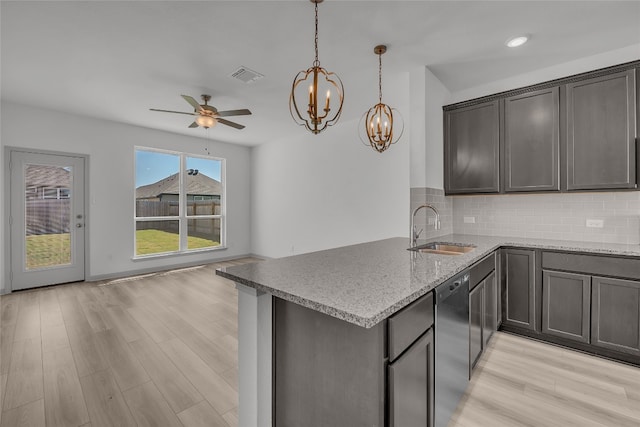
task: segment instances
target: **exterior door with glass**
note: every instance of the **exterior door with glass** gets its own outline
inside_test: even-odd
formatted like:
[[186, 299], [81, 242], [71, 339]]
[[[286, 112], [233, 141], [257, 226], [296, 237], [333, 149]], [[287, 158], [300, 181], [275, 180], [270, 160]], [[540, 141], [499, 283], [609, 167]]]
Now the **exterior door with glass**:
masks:
[[85, 274], [85, 214], [84, 209], [85, 159], [80, 157], [12, 151], [10, 155], [10, 246], [11, 268], [10, 280], [12, 291], [48, 285], [85, 280]]

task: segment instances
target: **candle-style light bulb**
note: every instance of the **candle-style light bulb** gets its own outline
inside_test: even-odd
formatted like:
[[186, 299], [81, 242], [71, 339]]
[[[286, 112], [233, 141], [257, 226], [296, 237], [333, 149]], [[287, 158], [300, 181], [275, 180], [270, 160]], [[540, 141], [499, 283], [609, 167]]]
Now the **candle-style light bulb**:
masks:
[[327, 90], [327, 95], [326, 99], [325, 110], [329, 111], [330, 99], [330, 90]]

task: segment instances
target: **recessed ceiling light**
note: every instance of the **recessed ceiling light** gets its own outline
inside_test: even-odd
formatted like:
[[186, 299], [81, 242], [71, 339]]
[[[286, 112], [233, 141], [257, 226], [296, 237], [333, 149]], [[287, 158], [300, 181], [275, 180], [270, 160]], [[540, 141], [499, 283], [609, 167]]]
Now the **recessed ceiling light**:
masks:
[[529, 37], [527, 36], [519, 36], [511, 38], [505, 42], [506, 46], [512, 48], [520, 46], [524, 44], [528, 41]]

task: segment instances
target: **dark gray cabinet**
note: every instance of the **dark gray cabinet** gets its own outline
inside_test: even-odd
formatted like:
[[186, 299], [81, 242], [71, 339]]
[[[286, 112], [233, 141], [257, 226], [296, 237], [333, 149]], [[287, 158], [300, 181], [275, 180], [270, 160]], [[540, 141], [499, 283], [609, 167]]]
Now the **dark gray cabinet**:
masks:
[[493, 332], [497, 330], [498, 324], [497, 304], [498, 296], [498, 290], [496, 276], [495, 272], [492, 272], [484, 281], [484, 306], [483, 315], [483, 350], [487, 347], [489, 341], [493, 334]]
[[434, 414], [434, 399], [435, 395], [434, 386], [434, 336], [433, 329], [430, 329], [401, 356], [388, 366], [389, 392], [389, 427], [433, 426]]
[[483, 282], [469, 292], [469, 330], [470, 334], [469, 339], [469, 356], [470, 372], [473, 370], [483, 351], [483, 328], [484, 286], [484, 282]]
[[543, 333], [557, 336], [581, 342], [588, 343], [590, 336], [591, 277], [588, 275], [544, 270], [543, 277], [542, 329]]
[[469, 372], [472, 372], [481, 356], [486, 348], [493, 333], [497, 328], [497, 319], [498, 293], [495, 269], [496, 269], [496, 255], [493, 253], [472, 266], [470, 270], [469, 315]]
[[628, 189], [638, 188], [640, 155], [637, 143], [640, 114], [640, 91], [636, 81], [640, 72], [640, 60], [630, 63], [513, 90], [443, 107], [444, 117], [444, 176], [445, 194], [457, 194]]
[[482, 193], [499, 193], [499, 102], [496, 100], [450, 111], [446, 111], [444, 115], [445, 137], [444, 151], [445, 157], [445, 194]]
[[633, 355], [640, 356], [640, 282], [593, 276], [592, 281], [592, 302], [591, 341], [592, 345], [598, 346]]
[[535, 251], [531, 250], [513, 249], [504, 249], [502, 252], [502, 265], [504, 277], [503, 302], [502, 306], [503, 312], [502, 321], [503, 325], [533, 330], [536, 330], [535, 313]]
[[371, 328], [366, 329], [302, 306], [274, 297], [274, 356], [274, 425], [281, 427], [297, 427], [356, 426], [360, 427], [385, 426], [385, 384], [386, 368], [384, 363], [385, 355], [386, 321]]
[[281, 427], [315, 427], [338, 426], [361, 427], [410, 427], [415, 426], [432, 427], [434, 422], [435, 378], [434, 310], [433, 293], [429, 293], [371, 328], [364, 328], [282, 299], [273, 297], [273, 367], [274, 425]]
[[635, 69], [624, 71], [566, 84], [566, 178], [568, 190], [582, 190], [628, 188], [636, 188], [636, 94]]
[[506, 192], [541, 191], [559, 191], [559, 87], [554, 87], [509, 97], [504, 100], [504, 159], [503, 164], [504, 188]]

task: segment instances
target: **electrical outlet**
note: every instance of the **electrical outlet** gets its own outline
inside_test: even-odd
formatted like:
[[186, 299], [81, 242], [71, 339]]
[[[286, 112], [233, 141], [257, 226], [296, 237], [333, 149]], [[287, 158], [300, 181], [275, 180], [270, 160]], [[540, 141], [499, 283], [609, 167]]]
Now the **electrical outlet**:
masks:
[[475, 220], [476, 218], [472, 216], [471, 217], [467, 216], [465, 216], [464, 219], [464, 223], [473, 223], [477, 222]]
[[603, 220], [599, 219], [587, 219], [586, 222], [586, 227], [591, 228], [603, 228], [604, 222]]

